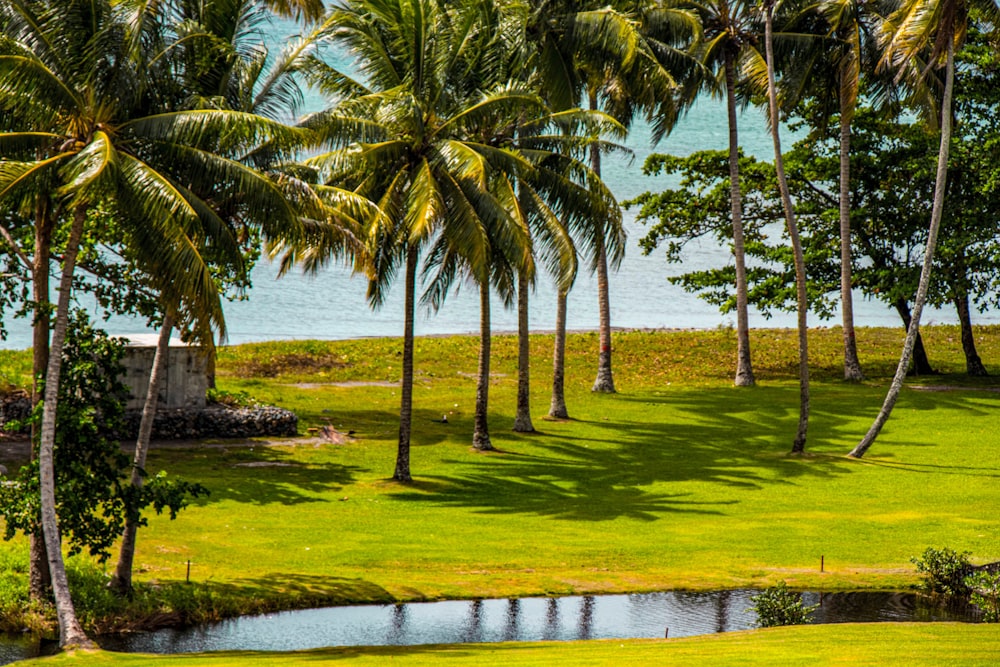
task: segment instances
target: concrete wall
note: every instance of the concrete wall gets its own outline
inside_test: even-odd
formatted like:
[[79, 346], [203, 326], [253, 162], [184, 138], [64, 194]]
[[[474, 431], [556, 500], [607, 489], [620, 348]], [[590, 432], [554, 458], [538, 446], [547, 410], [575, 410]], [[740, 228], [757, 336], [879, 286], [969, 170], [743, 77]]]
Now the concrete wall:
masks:
[[[206, 404], [207, 379], [205, 355], [200, 347], [190, 345], [172, 338], [168, 356], [166, 377], [161, 382], [158, 407], [162, 409], [185, 408], [203, 408]], [[130, 396], [126, 409], [141, 410], [144, 404], [158, 336], [152, 334], [124, 335], [129, 341], [123, 363], [126, 370], [123, 382], [129, 388]]]

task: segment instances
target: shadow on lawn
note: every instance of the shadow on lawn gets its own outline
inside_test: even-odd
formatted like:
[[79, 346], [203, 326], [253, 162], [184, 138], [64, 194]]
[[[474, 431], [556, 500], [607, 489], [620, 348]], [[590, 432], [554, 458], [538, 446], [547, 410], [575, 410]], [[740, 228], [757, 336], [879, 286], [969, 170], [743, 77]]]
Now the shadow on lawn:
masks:
[[[636, 414], [636, 422], [609, 418], [588, 422], [573, 422], [573, 436], [556, 434], [520, 436], [494, 431], [495, 444], [506, 451], [471, 462], [454, 461], [455, 473], [418, 478], [411, 489], [393, 495], [401, 500], [467, 507], [486, 514], [526, 513], [566, 520], [605, 521], [625, 517], [653, 522], [674, 512], [724, 515], [737, 502], [727, 489], [751, 490], [777, 485], [797, 486], [852, 473], [860, 463], [845, 457], [859, 424], [878, 411], [871, 398], [882, 390], [816, 392], [806, 456], [789, 455], [797, 416], [797, 387], [745, 390], [731, 389], [608, 397], [609, 401], [633, 403], [623, 411], [621, 405], [608, 404], [608, 415]], [[962, 396], [908, 396], [907, 409], [932, 410], [945, 407], [975, 416], [991, 414], [987, 407], [971, 405]], [[662, 493], [663, 483], [699, 483], [696, 501], [682, 488], [676, 493]], [[960, 474], [1000, 474], [1000, 468], [969, 469]], [[918, 432], [904, 444], [923, 447], [927, 444]], [[662, 408], [663, 422], [655, 420]]]
[[192, 500], [193, 505], [206, 505], [226, 500], [257, 505], [279, 504], [288, 505], [328, 501], [324, 495], [355, 482], [357, 474], [368, 472], [364, 468], [336, 463], [316, 463], [306, 464], [294, 459], [291, 452], [284, 448], [255, 447], [223, 450], [219, 451], [201, 450], [192, 455], [190, 463], [201, 461], [201, 468], [196, 478], [210, 490], [210, 495]]
[[378, 603], [391, 603], [396, 599], [384, 588], [364, 579], [351, 579], [322, 575], [312, 576], [282, 572], [257, 578], [243, 578], [224, 583], [216, 581], [205, 582], [201, 585], [216, 593], [222, 593], [237, 599], [250, 599], [258, 597], [268, 600], [276, 600], [290, 596], [300, 603], [300, 606], [315, 606], [319, 604]]

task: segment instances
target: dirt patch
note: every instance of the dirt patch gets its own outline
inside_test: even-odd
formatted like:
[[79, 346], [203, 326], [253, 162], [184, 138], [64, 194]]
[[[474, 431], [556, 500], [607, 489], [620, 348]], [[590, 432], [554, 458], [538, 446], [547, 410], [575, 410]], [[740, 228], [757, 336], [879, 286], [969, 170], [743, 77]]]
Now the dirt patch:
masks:
[[238, 364], [235, 369], [235, 374], [240, 377], [276, 377], [282, 374], [315, 373], [345, 368], [350, 365], [330, 354], [316, 355], [304, 353], [290, 353], [268, 357], [250, 359]]

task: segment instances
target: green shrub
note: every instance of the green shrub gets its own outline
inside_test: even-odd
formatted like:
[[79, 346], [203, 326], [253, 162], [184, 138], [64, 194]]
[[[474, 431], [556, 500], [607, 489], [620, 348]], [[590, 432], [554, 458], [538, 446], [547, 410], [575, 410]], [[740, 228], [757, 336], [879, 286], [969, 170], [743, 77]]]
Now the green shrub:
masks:
[[785, 581], [776, 586], [766, 589], [761, 593], [751, 597], [752, 606], [750, 609], [758, 615], [757, 627], [771, 627], [804, 624], [809, 623], [811, 614], [819, 605], [805, 606], [802, 601], [801, 594], [788, 590]]
[[971, 592], [971, 601], [983, 612], [983, 620], [989, 623], [1000, 622], [1000, 572], [978, 571], [966, 577], [964, 582]]
[[961, 597], [967, 597], [971, 591], [965, 580], [971, 569], [969, 561], [970, 552], [958, 552], [946, 547], [939, 549], [928, 547], [920, 558], [911, 558], [911, 562], [916, 565], [918, 572], [925, 574], [923, 588], [933, 594]]

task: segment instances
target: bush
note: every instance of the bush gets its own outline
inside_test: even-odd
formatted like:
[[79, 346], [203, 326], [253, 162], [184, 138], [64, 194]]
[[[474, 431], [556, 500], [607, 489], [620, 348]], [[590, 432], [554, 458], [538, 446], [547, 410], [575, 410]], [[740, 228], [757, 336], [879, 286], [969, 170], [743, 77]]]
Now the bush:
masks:
[[911, 558], [911, 562], [915, 564], [918, 571], [926, 575], [923, 584], [923, 588], [930, 593], [948, 596], [966, 597], [970, 594], [970, 589], [965, 580], [971, 569], [969, 561], [970, 552], [958, 552], [946, 547], [939, 549], [928, 547], [920, 558]]
[[788, 590], [784, 581], [776, 586], [766, 589], [761, 593], [750, 598], [753, 604], [750, 609], [758, 615], [757, 627], [771, 627], [804, 624], [811, 622], [810, 616], [819, 605], [807, 606], [803, 605], [801, 594]]
[[982, 612], [984, 621], [990, 623], [1000, 622], [1000, 572], [978, 571], [966, 577], [964, 583], [971, 590], [971, 600]]

